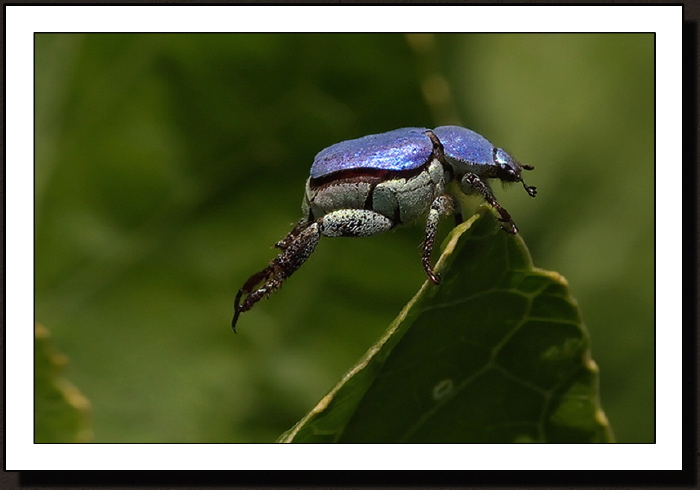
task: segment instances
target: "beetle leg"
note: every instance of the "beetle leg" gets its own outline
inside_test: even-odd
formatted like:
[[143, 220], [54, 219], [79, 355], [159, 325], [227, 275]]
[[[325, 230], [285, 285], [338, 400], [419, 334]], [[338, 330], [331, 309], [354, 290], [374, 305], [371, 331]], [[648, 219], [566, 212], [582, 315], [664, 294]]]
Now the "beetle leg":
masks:
[[282, 250], [286, 250], [293, 241], [299, 234], [302, 230], [308, 226], [308, 221], [306, 218], [302, 218], [295, 226], [290, 233], [288, 233], [286, 237], [275, 244], [274, 247], [279, 248]]
[[476, 174], [470, 173], [466, 173], [462, 179], [462, 186], [465, 187], [465, 184], [469, 185], [475, 190], [479, 192], [482, 196], [500, 215], [501, 228], [505, 231], [512, 234], [518, 234], [518, 229], [507, 210], [499, 205], [489, 185], [480, 179]]
[[[439, 275], [434, 272], [431, 262], [431, 257], [435, 239], [437, 233], [439, 220], [442, 215], [449, 214], [453, 209], [458, 208], [459, 205], [454, 197], [450, 195], [441, 195], [436, 198], [431, 205], [426, 222], [425, 238], [422, 244], [423, 251], [422, 254], [422, 263], [425, 271], [432, 282], [438, 286], [441, 280]], [[461, 211], [459, 215], [461, 218]]]
[[[270, 263], [268, 267], [250, 277], [236, 295], [232, 323], [232, 328], [235, 332], [236, 324], [241, 313], [248, 311], [261, 299], [279, 289], [284, 282], [288, 278], [306, 261], [313, 252], [320, 237], [319, 221], [315, 221], [303, 229], [301, 221], [285, 239], [281, 241], [283, 251], [274, 259]], [[254, 288], [263, 283], [258, 289]], [[245, 294], [245, 299], [240, 300]]]
[[389, 230], [396, 226], [395, 221], [376, 211], [363, 209], [341, 209], [329, 213], [325, 215], [319, 220], [321, 224], [321, 232], [324, 236], [333, 237], [361, 237], [372, 236]]

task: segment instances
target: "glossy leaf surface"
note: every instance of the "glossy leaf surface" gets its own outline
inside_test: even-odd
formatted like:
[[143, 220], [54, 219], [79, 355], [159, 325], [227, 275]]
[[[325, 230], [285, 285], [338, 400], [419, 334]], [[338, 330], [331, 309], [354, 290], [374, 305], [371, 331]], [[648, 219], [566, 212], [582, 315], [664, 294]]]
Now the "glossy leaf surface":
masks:
[[562, 276], [535, 268], [521, 238], [501, 232], [490, 213], [481, 213], [455, 229], [448, 238], [440, 262], [443, 281], [439, 288], [426, 283], [375, 345], [320, 403], [280, 440], [284, 442], [393, 443], [493, 443], [538, 442], [564, 443], [611, 442], [611, 433], [598, 401], [596, 364], [590, 359], [588, 334]]

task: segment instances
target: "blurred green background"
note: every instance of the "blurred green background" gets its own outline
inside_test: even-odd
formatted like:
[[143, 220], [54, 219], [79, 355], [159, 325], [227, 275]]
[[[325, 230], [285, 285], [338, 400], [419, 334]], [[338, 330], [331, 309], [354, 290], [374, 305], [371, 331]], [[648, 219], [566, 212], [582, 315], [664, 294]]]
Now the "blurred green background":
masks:
[[[654, 375], [654, 42], [652, 34], [452, 34], [448, 35], [342, 34], [36, 34], [36, 119], [35, 246], [36, 320], [48, 328], [56, 345], [71, 360], [65, 374], [92, 403], [94, 442], [270, 442], [300, 419], [379, 336], [425, 279], [419, 258], [423, 229], [420, 225], [365, 239], [322, 239], [313, 257], [272, 297], [241, 317], [237, 336], [229, 328], [234, 296], [244, 281], [276, 255], [272, 247], [299, 218], [303, 186], [315, 153], [338, 141], [404, 127], [455, 123], [471, 128], [536, 168], [526, 179], [540, 191], [534, 200], [519, 187], [495, 188], [499, 200], [513, 215], [538, 267], [558, 271], [568, 279], [591, 334], [594, 360], [599, 364], [602, 403], [619, 442], [654, 442]], [[444, 238], [453, 220], [445, 219], [440, 232]]]

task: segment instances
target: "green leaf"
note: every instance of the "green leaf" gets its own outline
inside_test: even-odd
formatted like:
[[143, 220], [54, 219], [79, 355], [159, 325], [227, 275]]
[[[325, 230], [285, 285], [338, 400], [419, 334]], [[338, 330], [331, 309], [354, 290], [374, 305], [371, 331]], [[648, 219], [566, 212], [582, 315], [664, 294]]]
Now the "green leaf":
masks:
[[426, 282], [374, 346], [302, 420], [280, 437], [279, 442], [400, 443], [493, 443], [538, 442], [565, 443], [612, 442], [612, 434], [598, 400], [598, 369], [590, 357], [589, 339], [575, 301], [571, 298], [565, 279], [556, 273], [535, 268], [522, 238], [501, 232], [491, 212], [481, 212], [453, 230], [446, 240], [438, 265], [443, 281], [438, 288]]
[[35, 327], [35, 443], [63, 443], [88, 442], [92, 437], [92, 432], [89, 421], [89, 402], [75, 387], [62, 376], [62, 372], [67, 362], [66, 357], [55, 349], [49, 338], [49, 331], [39, 323]]

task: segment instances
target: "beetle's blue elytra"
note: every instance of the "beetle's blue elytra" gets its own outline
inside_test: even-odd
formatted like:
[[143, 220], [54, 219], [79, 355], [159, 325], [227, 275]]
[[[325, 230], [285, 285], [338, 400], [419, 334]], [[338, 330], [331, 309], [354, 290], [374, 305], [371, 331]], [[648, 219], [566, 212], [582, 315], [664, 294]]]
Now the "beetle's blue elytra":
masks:
[[344, 170], [363, 169], [370, 169], [400, 171], [418, 168], [427, 162], [432, 152], [433, 145], [430, 139], [426, 134], [427, 128], [404, 128], [384, 133], [367, 136], [334, 144], [318, 153], [315, 158], [310, 171], [310, 177], [314, 179], [320, 178]]
[[312, 254], [321, 236], [334, 237], [356, 237], [371, 236], [422, 218], [426, 220], [425, 236], [421, 260], [426, 274], [433, 283], [440, 284], [440, 277], [433, 270], [431, 256], [440, 216], [454, 212], [456, 222], [461, 222], [462, 218], [459, 202], [446, 188], [451, 181], [456, 181], [462, 193], [481, 195], [500, 215], [501, 226], [504, 231], [515, 234], [518, 230], [509, 213], [498, 204], [488, 181], [493, 178], [508, 182], [520, 182], [530, 196], [535, 197], [537, 188], [524, 184], [521, 170], [533, 170], [533, 166], [520, 164], [501, 148], [496, 147], [478, 133], [458, 126], [441, 126], [433, 130], [415, 127], [405, 128], [337, 143], [319, 152], [314, 159], [306, 185], [302, 206], [302, 218], [287, 236], [275, 245], [282, 251], [266, 268], [250, 277], [236, 295], [232, 325], [234, 331], [240, 314], [251, 309], [259, 300], [277, 290]]

